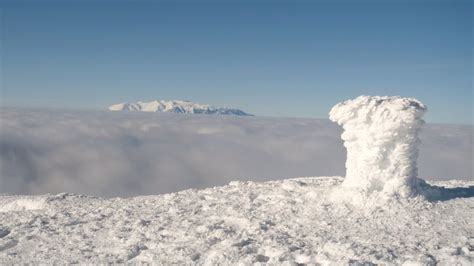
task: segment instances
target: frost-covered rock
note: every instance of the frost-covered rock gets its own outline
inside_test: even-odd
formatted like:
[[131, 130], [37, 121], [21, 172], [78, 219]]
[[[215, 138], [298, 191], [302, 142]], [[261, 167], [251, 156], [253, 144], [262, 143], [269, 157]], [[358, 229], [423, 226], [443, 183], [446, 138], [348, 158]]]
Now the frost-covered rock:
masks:
[[344, 131], [341, 137], [344, 141], [344, 145], [347, 149], [346, 178], [341, 186], [352, 189], [363, 194], [370, 194], [375, 193], [385, 197], [398, 196], [405, 198], [416, 194], [417, 184], [417, 169], [416, 160], [418, 156], [418, 133], [424, 122], [421, 118], [427, 109], [422, 103], [415, 99], [396, 96], [361, 96], [335, 105], [330, 112], [330, 119], [343, 127]]

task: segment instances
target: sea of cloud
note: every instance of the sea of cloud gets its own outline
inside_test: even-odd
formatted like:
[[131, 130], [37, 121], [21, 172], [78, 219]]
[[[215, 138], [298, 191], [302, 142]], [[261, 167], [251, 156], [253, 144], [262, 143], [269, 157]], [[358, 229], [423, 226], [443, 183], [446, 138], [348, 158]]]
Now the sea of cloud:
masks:
[[[344, 175], [346, 151], [340, 138], [341, 128], [328, 120], [314, 119], [189, 115], [182, 115], [166, 113], [142, 113], [99, 111], [75, 111], [2, 108], [0, 114], [0, 193], [19, 194], [37, 194], [67, 192], [105, 196], [125, 196], [167, 193], [189, 188], [201, 188], [226, 184], [233, 180], [247, 180], [262, 181], [304, 176], [321, 176]], [[473, 127], [465, 125], [426, 124], [422, 130], [420, 152], [418, 163], [419, 177], [431, 180], [472, 179], [473, 169]]]

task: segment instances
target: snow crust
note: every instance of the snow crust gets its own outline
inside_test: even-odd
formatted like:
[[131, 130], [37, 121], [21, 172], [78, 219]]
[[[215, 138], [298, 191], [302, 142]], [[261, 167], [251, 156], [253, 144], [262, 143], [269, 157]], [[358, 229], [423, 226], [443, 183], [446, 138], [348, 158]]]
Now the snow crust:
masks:
[[344, 179], [340, 177], [309, 177], [262, 183], [237, 181], [225, 186], [198, 190], [188, 190], [165, 195], [107, 199], [63, 193], [56, 195], [34, 196], [0, 196], [0, 264], [7, 265], [29, 262], [33, 264], [106, 263], [151, 263], [161, 265], [224, 265], [247, 264], [290, 265], [300, 264], [317, 265], [474, 265], [474, 226], [471, 221], [474, 214], [474, 181], [462, 181], [427, 184], [432, 190], [437, 190], [440, 196], [429, 201], [418, 198], [408, 198], [405, 202], [391, 201], [371, 209], [359, 209], [351, 204], [339, 204], [328, 200], [328, 196]]
[[113, 111], [132, 111], [155, 112], [167, 112], [187, 114], [210, 114], [229, 115], [233, 115], [246, 116], [250, 115], [238, 109], [228, 108], [225, 107], [223, 108], [214, 107], [206, 104], [195, 103], [188, 101], [175, 100], [171, 101], [156, 100], [149, 102], [140, 102], [125, 103], [115, 104], [109, 107], [108, 110]]
[[[419, 180], [417, 178], [417, 163], [419, 139], [418, 134], [424, 122], [421, 118], [427, 109], [422, 103], [415, 99], [396, 96], [362, 96], [337, 104], [330, 111], [330, 119], [343, 127], [344, 131], [341, 137], [347, 150], [346, 171], [346, 176], [342, 186], [354, 190], [358, 193], [368, 195], [376, 193], [381, 197], [407, 197], [416, 195]], [[339, 196], [347, 193], [343, 192]]]
[[13, 196], [9, 197], [7, 196], [3, 196], [2, 199], [2, 204], [0, 207], [0, 212], [18, 211], [25, 210], [40, 210], [44, 207], [45, 203], [44, 199], [32, 196], [33, 197], [17, 197]]

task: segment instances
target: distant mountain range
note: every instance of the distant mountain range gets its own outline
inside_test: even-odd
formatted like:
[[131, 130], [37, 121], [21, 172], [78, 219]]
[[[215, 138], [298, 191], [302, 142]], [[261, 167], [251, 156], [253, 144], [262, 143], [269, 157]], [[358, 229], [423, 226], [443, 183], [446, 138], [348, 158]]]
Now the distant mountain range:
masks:
[[252, 116], [244, 111], [238, 109], [222, 107], [222, 108], [212, 106], [205, 104], [194, 103], [189, 101], [176, 100], [170, 101], [155, 100], [150, 102], [140, 102], [142, 101], [135, 102], [115, 104], [109, 107], [108, 106], [108, 110], [115, 111], [131, 111], [154, 112], [167, 112], [185, 114], [199, 114], [222, 115]]

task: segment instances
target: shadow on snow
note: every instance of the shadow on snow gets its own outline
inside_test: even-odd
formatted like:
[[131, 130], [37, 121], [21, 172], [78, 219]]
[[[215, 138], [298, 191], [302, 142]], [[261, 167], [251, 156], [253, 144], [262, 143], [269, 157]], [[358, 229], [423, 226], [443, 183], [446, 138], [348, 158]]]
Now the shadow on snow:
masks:
[[420, 193], [429, 201], [445, 201], [454, 199], [459, 198], [467, 198], [474, 197], [474, 186], [462, 187], [446, 188], [448, 187], [434, 186], [429, 184], [422, 180], [419, 185], [420, 189]]

